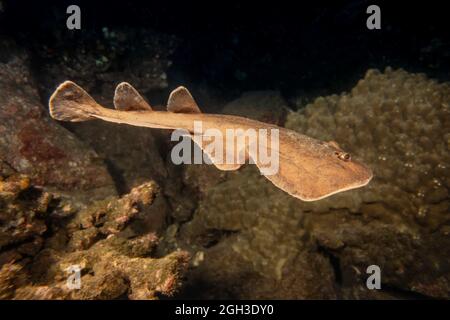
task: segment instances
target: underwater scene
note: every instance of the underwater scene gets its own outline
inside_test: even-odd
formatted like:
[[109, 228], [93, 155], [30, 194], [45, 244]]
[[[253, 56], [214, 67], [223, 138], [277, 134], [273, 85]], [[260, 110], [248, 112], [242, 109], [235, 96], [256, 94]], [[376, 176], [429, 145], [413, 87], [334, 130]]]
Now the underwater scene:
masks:
[[[450, 299], [450, 20], [442, 2], [419, 4], [403, 1], [392, 3], [361, 0], [299, 3], [207, 2], [16, 1], [0, 0], [0, 300], [205, 300], [209, 299], [258, 300], [337, 300]], [[178, 311], [186, 315], [202, 310], [189, 310], [184, 307]]]

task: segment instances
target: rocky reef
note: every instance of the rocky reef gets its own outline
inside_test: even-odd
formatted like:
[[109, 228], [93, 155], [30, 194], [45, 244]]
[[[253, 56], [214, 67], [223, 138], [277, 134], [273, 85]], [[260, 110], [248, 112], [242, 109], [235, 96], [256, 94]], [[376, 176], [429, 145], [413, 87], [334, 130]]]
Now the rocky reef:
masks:
[[61, 192], [76, 191], [78, 196], [95, 197], [99, 198], [116, 193], [114, 183], [103, 163], [101, 158], [91, 149], [68, 131], [52, 121], [47, 115], [46, 108], [42, 105], [37, 87], [29, 67], [29, 57], [25, 50], [19, 49], [12, 40], [0, 39], [0, 49], [3, 53], [0, 62], [0, 155], [2, 161], [18, 172], [28, 175], [34, 184], [52, 188]]
[[[138, 53], [133, 50], [133, 32], [103, 29], [101, 40], [88, 43], [75, 41], [77, 49], [66, 54], [61, 47], [39, 47], [33, 57], [7, 38], [0, 41], [0, 83], [0, 299], [153, 299], [169, 297], [209, 298], [354, 299], [381, 298], [450, 298], [450, 215], [450, 176], [448, 168], [450, 161], [450, 83], [437, 83], [423, 75], [388, 68], [384, 72], [369, 70], [350, 92], [317, 98], [306, 106], [304, 96], [290, 99], [299, 102], [298, 111], [291, 111], [280, 93], [275, 91], [248, 92], [221, 108], [224, 96], [205, 98], [201, 109], [245, 116], [280, 125], [321, 140], [332, 140], [373, 169], [375, 177], [367, 187], [342, 193], [316, 202], [302, 202], [277, 189], [250, 164], [235, 172], [225, 172], [208, 165], [174, 166], [169, 158], [171, 144], [165, 132], [121, 126], [95, 121], [72, 125], [53, 122], [46, 112], [46, 99], [58, 82], [69, 78], [83, 84], [103, 105], [110, 105], [114, 84], [129, 80], [146, 96], [156, 96], [169, 85], [166, 73], [175, 39], [143, 31], [154, 45]], [[381, 266], [382, 290], [368, 290], [365, 283], [369, 265]], [[67, 282], [71, 266], [79, 266], [82, 288], [69, 290]]]
[[[141, 299], [156, 299], [163, 296], [171, 296], [178, 290], [188, 265], [189, 255], [182, 251], [176, 251], [161, 257], [155, 257], [155, 250], [158, 244], [158, 236], [153, 233], [140, 234], [133, 229], [133, 221], [140, 214], [148, 214], [158, 188], [152, 181], [135, 188], [128, 194], [120, 198], [111, 197], [102, 201], [98, 201], [78, 212], [71, 212], [70, 204], [62, 204], [50, 194], [31, 186], [28, 178], [23, 176], [10, 176], [0, 182], [0, 253], [0, 298], [5, 299], [114, 299], [118, 298]], [[73, 289], [68, 284], [70, 267], [76, 267], [80, 273], [80, 287]]]
[[[0, 61], [0, 246], [0, 299], [156, 299], [173, 296], [180, 287], [188, 266], [189, 254], [184, 251], [176, 250], [166, 253], [158, 253], [159, 233], [165, 227], [167, 206], [162, 192], [154, 180], [164, 176], [164, 161], [156, 150], [157, 146], [150, 152], [151, 160], [138, 151], [146, 149], [155, 139], [150, 135], [145, 136], [143, 131], [114, 132], [111, 137], [108, 130], [96, 130], [94, 138], [73, 133], [51, 120], [40, 97], [41, 91], [37, 89], [45, 83], [50, 88], [49, 84], [32, 72], [30, 55], [9, 39], [0, 39], [0, 45], [3, 49]], [[74, 267], [80, 272], [80, 287], [74, 289], [67, 285]], [[153, 166], [148, 171], [136, 169], [135, 160], [139, 157], [144, 161], [152, 160]], [[105, 143], [106, 137], [116, 138], [119, 144]], [[136, 142], [142, 137], [141, 144], [124, 144], [122, 139]], [[92, 131], [96, 124], [89, 125]], [[89, 126], [84, 128], [89, 133]]]

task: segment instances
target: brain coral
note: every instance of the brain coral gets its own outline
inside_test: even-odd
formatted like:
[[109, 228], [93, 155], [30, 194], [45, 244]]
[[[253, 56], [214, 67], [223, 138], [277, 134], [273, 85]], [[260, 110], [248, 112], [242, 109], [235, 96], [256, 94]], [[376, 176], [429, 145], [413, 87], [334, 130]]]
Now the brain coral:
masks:
[[[402, 215], [406, 219], [412, 219], [434, 230], [444, 226], [450, 219], [449, 213], [450, 163], [450, 83], [439, 84], [422, 74], [411, 74], [401, 70], [394, 71], [388, 67], [384, 74], [376, 70], [369, 70], [364, 79], [360, 80], [350, 93], [317, 99], [303, 110], [290, 115], [285, 126], [322, 140], [335, 140], [346, 150], [363, 159], [374, 171], [374, 179], [368, 187], [355, 192], [343, 193], [339, 198], [345, 199], [346, 207], [360, 210], [363, 203], [372, 203], [381, 202], [393, 213]], [[312, 205], [313, 210], [319, 211], [327, 207], [335, 207], [341, 204], [335, 197]]]
[[[382, 268], [384, 285], [431, 296], [448, 297], [450, 290], [450, 253], [449, 249], [450, 213], [450, 172], [448, 168], [450, 161], [450, 84], [429, 80], [425, 75], [387, 68], [384, 73], [370, 69], [349, 94], [320, 98], [302, 110], [289, 116], [285, 126], [317, 138], [336, 140], [347, 150], [362, 158], [374, 170], [374, 178], [368, 187], [345, 193], [314, 203], [305, 203], [301, 206], [311, 214], [305, 223], [317, 241], [339, 259], [343, 284], [355, 284], [368, 264], [379, 264]], [[353, 297], [360, 294], [352, 286]]]
[[[183, 225], [179, 234], [179, 240], [188, 242], [191, 248], [198, 248], [202, 260], [194, 274], [196, 281], [210, 284], [211, 288], [205, 287], [203, 292], [215, 292], [213, 286], [228, 290], [230, 296], [249, 298], [339, 298], [416, 297], [420, 296], [449, 297], [450, 287], [449, 191], [450, 183], [450, 171], [446, 168], [450, 162], [450, 116], [449, 111], [450, 83], [440, 84], [421, 75], [388, 69], [383, 73], [371, 69], [350, 93], [319, 98], [299, 111], [288, 114], [286, 127], [319, 139], [337, 141], [342, 148], [369, 165], [374, 171], [375, 177], [367, 187], [338, 194], [316, 202], [303, 202], [288, 196], [261, 177], [254, 167], [249, 166], [203, 187], [205, 169], [192, 166], [187, 168], [188, 183], [194, 186], [193, 180], [198, 179], [197, 188], [201, 193], [199, 206], [191, 221]], [[382, 291], [368, 290], [365, 284], [367, 277], [366, 268], [373, 264], [380, 266], [382, 274]]]

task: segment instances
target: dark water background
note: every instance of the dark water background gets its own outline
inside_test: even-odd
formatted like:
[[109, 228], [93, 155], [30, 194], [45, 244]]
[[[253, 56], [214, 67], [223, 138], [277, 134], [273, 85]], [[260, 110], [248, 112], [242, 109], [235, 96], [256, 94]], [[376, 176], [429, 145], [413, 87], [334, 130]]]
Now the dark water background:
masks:
[[[445, 167], [448, 151], [448, 121], [442, 107], [447, 104], [447, 88], [410, 74], [420, 72], [440, 81], [450, 81], [450, 12], [443, 1], [309, 1], [236, 2], [232, 1], [34, 1], [0, 0], [0, 65], [19, 60], [19, 67], [12, 62], [3, 87], [0, 80], [0, 105], [10, 109], [0, 114], [12, 141], [26, 141], [25, 153], [9, 143], [3, 143], [4, 150], [13, 150], [11, 158], [17, 163], [26, 156], [45, 155], [32, 167], [61, 173], [61, 185], [72, 185], [73, 177], [68, 175], [65, 157], [50, 163], [43, 142], [49, 141], [58, 146], [73, 140], [72, 133], [105, 159], [105, 164], [87, 168], [82, 181], [94, 182], [106, 178], [104, 184], [122, 195], [143, 182], [155, 179], [163, 191], [152, 208], [157, 214], [144, 214], [136, 233], [151, 227], [169, 235], [184, 227], [189, 231], [177, 233], [177, 246], [195, 252], [199, 248], [210, 255], [204, 267], [188, 275], [189, 282], [182, 298], [275, 297], [342, 297], [359, 298], [361, 279], [353, 274], [355, 262], [365, 266], [359, 259], [363, 243], [370, 263], [386, 260], [386, 274], [392, 277], [386, 288], [387, 296], [366, 296], [373, 298], [397, 297], [406, 298], [448, 297], [449, 256], [448, 252], [448, 191], [439, 181], [446, 179]], [[344, 130], [329, 134], [350, 145], [348, 137], [353, 138], [353, 123], [370, 143], [359, 135], [354, 146], [357, 155], [367, 157], [385, 175], [372, 183], [382, 187], [376, 203], [364, 203], [364, 214], [330, 209], [330, 213], [315, 217], [304, 203], [293, 204], [249, 174], [225, 178], [216, 171], [192, 166], [176, 167], [169, 162], [169, 136], [159, 131], [112, 125], [105, 122], [67, 123], [47, 122], [37, 115], [23, 131], [21, 114], [13, 118], [16, 101], [25, 102], [23, 115], [47, 113], [48, 98], [59, 83], [67, 79], [77, 82], [105, 106], [111, 106], [114, 87], [121, 81], [129, 81], [155, 106], [165, 104], [170, 91], [180, 84], [188, 87], [204, 112], [222, 111], [220, 107], [251, 90], [277, 90], [282, 94], [266, 91], [262, 97], [242, 100], [228, 108], [237, 114], [260, 116], [267, 112], [269, 121], [282, 124], [286, 119], [286, 106], [299, 109], [314, 98], [350, 91], [371, 67], [383, 70], [387, 67], [404, 68], [407, 72], [390, 71], [381, 81], [374, 73], [365, 79], [366, 84], [381, 83], [368, 98], [361, 93], [351, 97], [354, 109], [344, 109]], [[414, 83], [387, 95], [386, 106], [396, 105], [399, 96], [402, 119], [397, 119], [384, 109], [376, 123], [357, 122], [377, 107], [387, 91], [404, 78]], [[269, 282], [251, 269], [279, 261], [279, 247], [289, 248], [286, 276], [279, 279], [268, 273]], [[250, 259], [235, 256], [233, 245], [247, 242], [254, 230], [270, 251], [268, 259], [259, 253], [260, 243], [250, 243]], [[333, 231], [337, 235], [348, 233], [351, 246], [340, 253], [337, 240], [328, 246], [311, 242]], [[68, 31], [66, 9], [71, 3], [81, 6], [81, 30]], [[367, 7], [373, 3], [381, 7], [381, 30], [367, 30]], [[247, 228], [246, 219], [253, 219], [254, 212], [245, 208], [249, 202], [262, 217], [257, 228]], [[246, 188], [253, 182], [257, 189], [249, 188], [248, 198], [232, 198], [237, 188]], [[215, 221], [215, 214], [235, 219], [237, 228]], [[226, 194], [223, 202], [231, 205], [221, 211], [215, 207], [216, 195]], [[88, 149], [80, 144], [79, 149], [64, 151], [78, 160]], [[160, 247], [161, 257], [175, 248], [174, 242], [167, 241]], [[311, 121], [318, 132], [329, 132], [327, 124]], [[396, 192], [405, 186], [404, 198], [392, 199], [391, 191]], [[174, 37], [174, 51], [169, 45], [158, 40]], [[430, 175], [418, 171], [431, 166], [437, 167]], [[421, 178], [432, 200], [425, 200]], [[20, 66], [30, 63], [30, 72], [22, 73]], [[417, 109], [409, 98], [418, 92]], [[404, 225], [410, 226], [413, 237], [405, 234]], [[392, 143], [387, 150], [383, 144], [387, 136]], [[204, 227], [206, 219], [211, 219], [213, 228]], [[16, 79], [23, 73], [33, 81]], [[28, 88], [15, 88], [16, 83], [26, 83]], [[119, 34], [126, 39], [120, 42], [111, 33]], [[59, 125], [66, 127], [70, 133], [56, 130]], [[147, 72], [155, 76], [151, 84], [146, 77]], [[402, 161], [386, 161], [386, 155]], [[404, 265], [409, 273], [398, 272]], [[406, 149], [421, 151], [407, 154]], [[422, 238], [414, 236], [421, 229]], [[250, 108], [257, 105], [261, 113]], [[152, 60], [159, 51], [164, 53]]]
[[[152, 1], [140, 2], [104, 1], [2, 1], [5, 13], [0, 16], [0, 34], [7, 34], [29, 48], [44, 44], [57, 45], [58, 50], [72, 50], [80, 39], [93, 41], [100, 36], [104, 26], [110, 29], [125, 27], [141, 29], [147, 28], [159, 33], [175, 35], [181, 42], [173, 56], [173, 64], [168, 73], [168, 78], [178, 82], [188, 81], [198, 83], [205, 82], [210, 87], [237, 93], [254, 89], [279, 89], [286, 97], [304, 92], [314, 95], [335, 93], [351, 88], [368, 68], [402, 67], [411, 72], [426, 72], [429, 76], [448, 81], [450, 65], [450, 22], [444, 1], [413, 2], [407, 1], [355, 1], [273, 2], [246, 1], [241, 3], [233, 1]], [[70, 4], [79, 4], [82, 10], [82, 31], [68, 31], [65, 26], [67, 15], [64, 10]], [[370, 30], [366, 29], [367, 7], [372, 4], [378, 4], [381, 8], [382, 30]]]

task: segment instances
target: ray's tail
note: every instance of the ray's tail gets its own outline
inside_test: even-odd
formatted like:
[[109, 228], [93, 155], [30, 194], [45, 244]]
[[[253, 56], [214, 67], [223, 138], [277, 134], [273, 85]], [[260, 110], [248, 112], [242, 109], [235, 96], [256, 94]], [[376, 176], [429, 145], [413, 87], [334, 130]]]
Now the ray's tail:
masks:
[[65, 81], [64, 83], [60, 84], [49, 100], [49, 108], [51, 117], [58, 120], [77, 122], [91, 120], [95, 118], [95, 115], [100, 115], [102, 107], [83, 89], [73, 82], [69, 81]]

